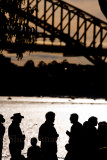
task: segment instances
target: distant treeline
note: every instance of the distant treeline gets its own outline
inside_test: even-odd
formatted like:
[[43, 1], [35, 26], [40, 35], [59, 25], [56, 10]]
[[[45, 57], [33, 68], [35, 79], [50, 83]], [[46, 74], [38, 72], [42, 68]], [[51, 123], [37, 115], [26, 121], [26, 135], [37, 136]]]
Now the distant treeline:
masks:
[[10, 62], [10, 59], [3, 57], [3, 55], [0, 55], [0, 85], [1, 83], [0, 91], [0, 95], [3, 96], [61, 96], [80, 97], [101, 98], [106, 98], [107, 94], [106, 95], [107, 89], [107, 79], [106, 72], [107, 68], [99, 67], [88, 65], [81, 65], [71, 64], [69, 63], [65, 60], [60, 63], [55, 62], [57, 61], [52, 61], [51, 63], [47, 64], [45, 62], [41, 61], [37, 67], [34, 66], [34, 62], [31, 60], [26, 63], [23, 67], [19, 67], [15, 65]]

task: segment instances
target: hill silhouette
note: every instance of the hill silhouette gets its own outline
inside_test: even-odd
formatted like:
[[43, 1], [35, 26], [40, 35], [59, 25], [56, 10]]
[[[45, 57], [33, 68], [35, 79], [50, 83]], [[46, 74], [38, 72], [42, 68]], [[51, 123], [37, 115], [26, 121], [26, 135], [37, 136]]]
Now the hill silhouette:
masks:
[[0, 82], [1, 86], [0, 91], [0, 96], [57, 96], [64, 97], [62, 96], [77, 97], [81, 97], [102, 98], [106, 98], [107, 82], [106, 72], [106, 67], [99, 67], [88, 65], [83, 66], [83, 65], [70, 64], [65, 59], [62, 63], [58, 63], [55, 61], [50, 62], [52, 63], [46, 64], [42, 60], [37, 67], [34, 66], [34, 62], [31, 60], [26, 63], [23, 67], [20, 67], [11, 63], [10, 59], [5, 57], [2, 55], [0, 55]]

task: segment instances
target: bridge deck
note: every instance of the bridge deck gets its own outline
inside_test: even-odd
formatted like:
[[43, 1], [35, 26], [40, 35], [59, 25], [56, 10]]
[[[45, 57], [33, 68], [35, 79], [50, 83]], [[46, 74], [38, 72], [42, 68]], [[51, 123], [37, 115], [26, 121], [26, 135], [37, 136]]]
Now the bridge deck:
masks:
[[103, 49], [97, 48], [99, 49], [90, 48], [92, 47], [88, 48], [84, 48], [80, 50], [82, 51], [80, 53], [79, 48], [75, 47], [71, 47], [69, 52], [68, 48], [64, 45], [62, 45], [58, 44], [60, 45], [56, 44], [58, 45], [52, 44], [54, 45], [48, 44], [43, 44], [39, 43], [35, 44], [30, 44], [24, 43], [22, 44], [18, 43], [20, 44], [16, 43], [18, 44], [14, 43], [7, 43], [1, 46], [0, 47], [2, 50], [6, 50], [10, 53], [17, 53], [18, 51], [22, 53], [26, 51], [40, 51], [47, 52], [56, 53], [54, 52], [59, 53], [63, 53], [64, 56], [69, 56], [73, 57], [78, 56], [84, 56], [84, 54], [88, 56], [90, 55], [91, 56], [95, 55], [107, 57], [107, 50], [106, 48], [102, 50]]

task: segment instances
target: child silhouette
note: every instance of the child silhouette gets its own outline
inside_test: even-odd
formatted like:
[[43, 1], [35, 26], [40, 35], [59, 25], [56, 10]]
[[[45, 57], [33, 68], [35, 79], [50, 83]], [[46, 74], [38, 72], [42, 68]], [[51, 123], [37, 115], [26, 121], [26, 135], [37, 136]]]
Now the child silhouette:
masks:
[[34, 136], [32, 139], [31, 137], [31, 145], [28, 149], [27, 154], [27, 159], [30, 160], [40, 160], [41, 154], [41, 149], [38, 145], [37, 147], [37, 140]]

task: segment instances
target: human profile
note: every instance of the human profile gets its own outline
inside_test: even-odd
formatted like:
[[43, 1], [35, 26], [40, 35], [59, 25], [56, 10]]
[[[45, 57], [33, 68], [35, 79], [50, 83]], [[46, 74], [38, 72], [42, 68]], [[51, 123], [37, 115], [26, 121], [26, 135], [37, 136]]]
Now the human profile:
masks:
[[20, 125], [21, 122], [24, 117], [24, 115], [23, 117], [20, 113], [16, 113], [10, 118], [12, 119], [12, 123], [10, 125], [8, 129], [8, 134], [10, 142], [9, 146], [9, 150], [11, 155], [11, 160], [20, 160], [22, 156], [21, 153], [22, 149], [23, 151], [24, 145], [25, 135], [23, 134], [21, 130]]
[[0, 160], [2, 159], [2, 155], [3, 143], [3, 139], [5, 131], [5, 128], [3, 124], [5, 121], [5, 120], [2, 114], [0, 114]]
[[39, 129], [39, 133], [38, 137], [41, 142], [41, 149], [43, 157], [44, 160], [55, 160], [59, 159], [57, 157], [57, 139], [59, 135], [58, 134], [54, 126], [55, 117], [55, 113], [51, 111], [49, 112], [47, 112], [45, 116], [46, 120], [40, 127]]
[[71, 129], [69, 132], [67, 129], [66, 133], [69, 137], [69, 141], [68, 144], [65, 145], [65, 147], [68, 152], [66, 155], [65, 160], [69, 160], [71, 159], [76, 160], [82, 156], [82, 151], [81, 153], [82, 147], [82, 140], [83, 132], [83, 128], [82, 124], [78, 121], [79, 117], [77, 113], [74, 113], [70, 115], [70, 119], [71, 125], [72, 123]]

